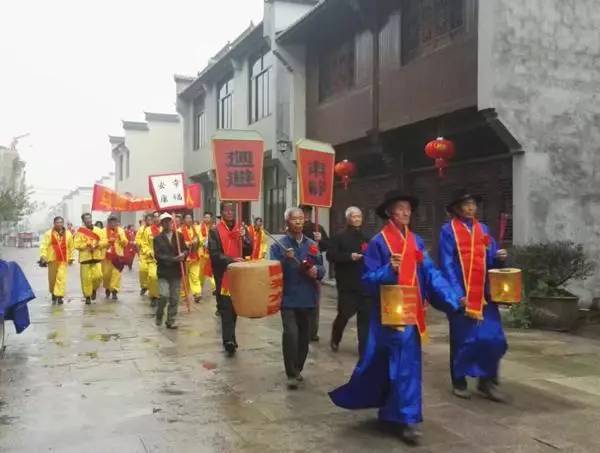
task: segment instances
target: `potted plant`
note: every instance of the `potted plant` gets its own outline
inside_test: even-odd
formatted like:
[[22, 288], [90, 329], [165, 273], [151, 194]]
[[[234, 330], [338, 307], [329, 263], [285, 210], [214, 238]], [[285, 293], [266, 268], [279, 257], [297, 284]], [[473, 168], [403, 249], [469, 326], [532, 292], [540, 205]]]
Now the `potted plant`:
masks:
[[556, 241], [515, 247], [512, 251], [511, 256], [515, 266], [521, 268], [523, 272], [523, 283], [527, 307], [527, 313], [533, 327], [552, 330], [567, 331], [573, 328], [578, 318], [578, 306], [579, 298], [564, 288], [569, 282], [583, 280], [592, 275], [596, 264], [589, 260], [585, 253], [582, 245], [569, 241]]

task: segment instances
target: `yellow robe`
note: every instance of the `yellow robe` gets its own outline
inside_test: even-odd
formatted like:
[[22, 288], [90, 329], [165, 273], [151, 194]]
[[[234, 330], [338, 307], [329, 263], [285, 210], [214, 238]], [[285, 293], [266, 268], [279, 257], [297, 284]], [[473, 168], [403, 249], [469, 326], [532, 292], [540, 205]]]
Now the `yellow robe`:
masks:
[[[188, 257], [186, 261], [186, 272], [189, 289], [191, 294], [195, 297], [199, 297], [202, 295], [202, 291], [204, 280], [204, 271], [207, 260], [207, 254], [204, 246], [205, 240], [202, 236], [200, 226], [194, 224], [191, 228], [184, 225], [180, 229], [183, 235], [182, 229], [187, 229], [191, 232], [187, 235], [192, 239], [191, 241], [186, 241], [186, 246], [191, 249], [193, 238], [198, 238], [199, 245], [197, 249], [197, 257]], [[182, 294], [184, 294], [185, 288], [182, 288]]]
[[140, 251], [140, 261], [144, 260], [147, 266], [148, 284], [148, 293], [151, 298], [158, 298], [160, 297], [157, 272], [157, 265], [154, 254], [153, 242], [154, 238], [151, 227], [146, 227], [142, 235], [141, 240], [142, 247]]
[[48, 274], [49, 292], [55, 297], [64, 297], [66, 292], [66, 288], [67, 266], [73, 261], [74, 245], [73, 236], [69, 231], [65, 229], [67, 252], [66, 260], [56, 256], [52, 243], [52, 235], [56, 235], [58, 241], [58, 234], [54, 229], [50, 229], [43, 235], [40, 247], [40, 258], [48, 263]]
[[[121, 287], [121, 273], [112, 263], [109, 257], [105, 256], [102, 265], [103, 285], [106, 291], [119, 291]], [[124, 253], [124, 247], [129, 243], [122, 227], [117, 227], [117, 237], [114, 246], [114, 251], [118, 256], [122, 257]], [[109, 235], [108, 228], [105, 228], [104, 233], [108, 242]], [[112, 245], [108, 244], [107, 253], [110, 249]]]
[[144, 225], [139, 228], [136, 234], [135, 243], [138, 249], [139, 263], [139, 275], [138, 273], [140, 288], [143, 289], [148, 289], [148, 266], [147, 261], [143, 259], [142, 252], [144, 231], [149, 227]]
[[[74, 247], [79, 251], [80, 273], [81, 286], [84, 297], [91, 297], [95, 291], [99, 288], [102, 283], [103, 277], [101, 264], [105, 257], [108, 245], [108, 241], [104, 230], [94, 226], [93, 231], [100, 239], [97, 241], [78, 231], [75, 235], [74, 240]], [[88, 248], [93, 246], [93, 251]]]

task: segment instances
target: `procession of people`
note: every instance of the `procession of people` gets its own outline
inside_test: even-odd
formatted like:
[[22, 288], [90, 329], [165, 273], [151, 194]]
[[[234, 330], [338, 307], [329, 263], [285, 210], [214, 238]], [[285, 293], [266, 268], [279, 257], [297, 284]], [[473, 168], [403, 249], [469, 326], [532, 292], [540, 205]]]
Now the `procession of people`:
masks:
[[100, 286], [104, 286], [106, 299], [117, 301], [121, 285], [121, 273], [133, 254], [138, 256], [140, 296], [148, 294], [157, 326], [161, 326], [166, 313], [165, 327], [175, 330], [179, 304], [188, 297], [200, 304], [207, 281], [216, 296], [223, 348], [228, 357], [234, 357], [239, 347], [236, 332], [238, 314], [229, 270], [234, 263], [265, 262], [269, 267], [271, 289], [280, 287], [278, 307], [282, 322], [282, 361], [288, 390], [297, 390], [304, 385], [303, 373], [311, 342], [318, 340], [318, 316], [326, 259], [334, 269], [338, 296], [336, 317], [332, 325], [328, 347], [337, 354], [349, 320], [356, 315], [358, 361], [349, 381], [328, 394], [334, 404], [345, 409], [377, 408], [379, 421], [396, 427], [404, 442], [415, 444], [421, 436], [419, 426], [422, 421], [422, 348], [428, 338], [426, 315], [429, 306], [446, 314], [449, 325], [449, 379], [453, 395], [459, 398], [470, 399], [467, 377], [478, 378], [477, 391], [493, 402], [504, 402], [507, 398], [499, 391], [499, 364], [507, 348], [498, 306], [490, 298], [487, 270], [504, 266], [507, 251], [499, 248], [486, 227], [477, 217], [478, 196], [465, 191], [458, 193], [446, 208], [449, 219], [440, 232], [438, 264], [430, 257], [423, 240], [411, 230], [411, 222], [420, 200], [399, 191], [386, 193], [376, 212], [383, 224], [381, 231], [370, 240], [362, 230], [363, 216], [359, 207], [351, 206], [345, 210], [346, 228], [329, 238], [321, 225], [312, 221], [311, 207], [305, 206], [288, 208], [284, 213], [285, 233], [279, 240], [266, 231], [260, 217], [247, 227], [239, 217], [236, 202], [225, 201], [220, 204], [220, 222], [212, 224], [213, 214], [206, 211], [201, 221], [195, 221], [191, 212], [174, 216], [166, 212], [147, 213], [137, 232], [130, 228], [123, 230], [115, 216], [108, 216], [106, 228], [94, 223], [90, 213], [82, 215], [82, 225], [74, 234], [64, 226], [64, 219], [57, 217], [52, 228], [44, 236], [40, 250], [40, 265], [47, 268], [52, 303], [62, 304], [66, 293], [67, 269], [74, 261], [74, 249], [79, 253], [82, 296], [88, 306], [96, 299]]

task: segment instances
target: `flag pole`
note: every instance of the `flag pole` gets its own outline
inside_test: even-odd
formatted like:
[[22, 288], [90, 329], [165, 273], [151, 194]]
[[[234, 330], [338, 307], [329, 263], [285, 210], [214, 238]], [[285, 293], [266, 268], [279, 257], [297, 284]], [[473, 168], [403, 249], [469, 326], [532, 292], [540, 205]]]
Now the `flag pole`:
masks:
[[[180, 269], [184, 285], [184, 293], [186, 304], [187, 312], [190, 313], [191, 311], [191, 306], [189, 284], [187, 274], [185, 268], [185, 264], [182, 260], [180, 263]], [[182, 254], [181, 249], [181, 244], [179, 238], [178, 230], [178, 226], [175, 214], [173, 216], [175, 227], [174, 236], [175, 234], [178, 255]]]

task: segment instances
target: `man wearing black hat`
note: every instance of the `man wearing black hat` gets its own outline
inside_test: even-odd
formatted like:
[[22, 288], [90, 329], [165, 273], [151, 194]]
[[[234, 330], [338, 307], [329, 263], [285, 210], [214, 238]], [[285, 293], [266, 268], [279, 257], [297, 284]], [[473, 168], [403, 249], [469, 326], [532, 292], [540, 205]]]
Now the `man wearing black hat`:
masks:
[[[329, 244], [329, 238], [323, 226], [312, 221], [313, 207], [309, 205], [301, 205], [300, 207], [304, 214], [305, 221], [303, 229], [303, 235], [318, 243], [319, 249], [321, 253], [327, 252]], [[310, 342], [319, 342], [319, 337], [318, 333], [320, 316], [320, 303], [316, 303], [318, 304], [311, 317], [310, 336]]]
[[507, 349], [507, 344], [498, 307], [490, 300], [487, 270], [502, 266], [507, 257], [507, 250], [499, 250], [486, 225], [477, 221], [477, 204], [482, 198], [462, 190], [446, 208], [452, 219], [441, 228], [439, 247], [439, 261], [442, 272], [454, 290], [462, 299], [464, 310], [458, 313], [453, 313], [448, 316], [450, 327], [450, 368], [454, 395], [467, 400], [471, 395], [467, 387], [466, 376], [479, 378], [478, 391], [492, 401], [501, 402], [506, 398], [497, 390], [499, 362]]
[[[355, 369], [350, 382], [330, 393], [331, 400], [338, 406], [349, 409], [379, 408], [379, 420], [397, 426], [404, 441], [410, 444], [416, 444], [421, 436], [418, 426], [422, 421], [421, 345], [428, 335], [425, 320], [425, 298], [436, 308], [450, 314], [460, 310], [460, 300], [428, 256], [422, 239], [410, 231], [409, 226], [412, 213], [418, 205], [417, 200], [398, 191], [393, 191], [385, 195], [385, 200], [377, 209], [377, 214], [388, 222], [370, 242], [364, 257], [364, 269], [362, 279], [365, 288], [373, 299], [369, 335], [364, 353]], [[385, 309], [386, 321], [391, 313], [408, 312], [411, 316], [403, 324], [383, 323], [382, 304]], [[384, 305], [381, 299], [383, 286], [388, 294], [391, 290], [399, 297], [389, 298]], [[404, 299], [410, 298], [413, 303], [397, 304]]]

